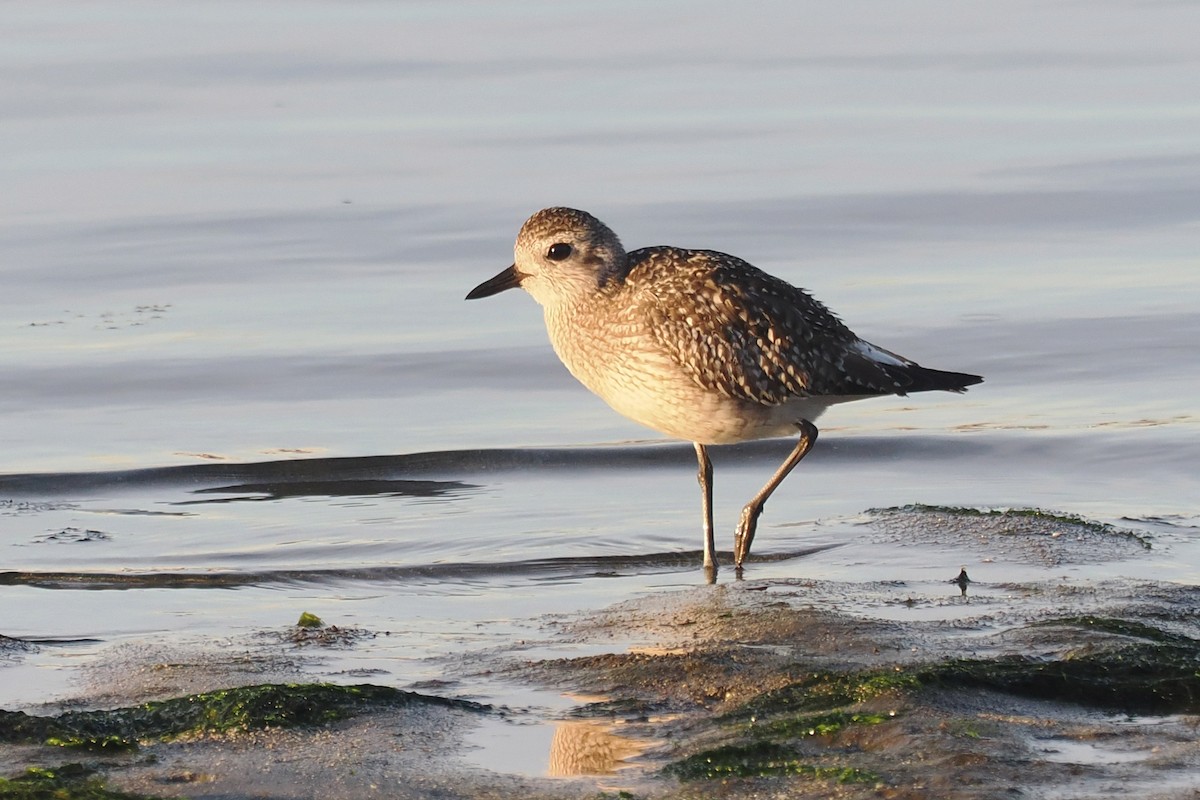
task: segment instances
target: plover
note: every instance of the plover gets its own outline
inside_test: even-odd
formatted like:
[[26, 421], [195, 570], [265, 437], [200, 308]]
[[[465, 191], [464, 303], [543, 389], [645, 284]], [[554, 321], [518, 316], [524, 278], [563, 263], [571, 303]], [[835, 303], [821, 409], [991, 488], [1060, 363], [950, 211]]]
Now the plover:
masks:
[[711, 580], [717, 572], [712, 517], [712, 466], [706, 446], [799, 434], [798, 442], [779, 468], [742, 511], [734, 542], [734, 561], [739, 574], [749, 552], [765, 502], [814, 445], [819, 432], [813, 423], [829, 405], [868, 397], [934, 390], [960, 392], [983, 380], [981, 376], [930, 369], [861, 339], [809, 293], [762, 271], [743, 260], [721, 252], [656, 246], [626, 252], [616, 234], [594, 216], [579, 210], [557, 207], [539, 210], [525, 222], [516, 239], [513, 265], [471, 290], [466, 299], [482, 298], [520, 286], [542, 306], [549, 339], [563, 364], [584, 385], [625, 416], [669, 436], [693, 442], [698, 461], [704, 540], [704, 567]]

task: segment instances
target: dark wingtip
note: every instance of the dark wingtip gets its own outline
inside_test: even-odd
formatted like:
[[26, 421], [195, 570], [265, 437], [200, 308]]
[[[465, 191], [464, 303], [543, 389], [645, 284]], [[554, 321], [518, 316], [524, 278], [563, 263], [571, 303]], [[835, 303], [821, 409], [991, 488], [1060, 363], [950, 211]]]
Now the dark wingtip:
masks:
[[985, 379], [981, 376], [971, 374], [950, 372], [943, 375], [939, 375], [939, 379], [944, 380], [950, 385], [946, 387], [946, 390], [961, 393], [966, 392], [968, 387], [983, 383]]
[[962, 393], [969, 387], [983, 382], [984, 378], [978, 375], [945, 371], [919, 367], [915, 367], [915, 371], [911, 368], [908, 373], [912, 379], [912, 383], [905, 387], [906, 392], [939, 391], [946, 391]]

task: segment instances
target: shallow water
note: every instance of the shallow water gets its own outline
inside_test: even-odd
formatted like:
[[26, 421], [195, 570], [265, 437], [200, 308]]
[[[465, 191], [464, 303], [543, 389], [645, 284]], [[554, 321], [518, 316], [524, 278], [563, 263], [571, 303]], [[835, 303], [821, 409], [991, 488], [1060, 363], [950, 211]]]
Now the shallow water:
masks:
[[[663, 243], [728, 250], [815, 292], [863, 336], [929, 365], [986, 375], [969, 394], [870, 400], [830, 411], [817, 449], [770, 502], [749, 578], [890, 581], [932, 597], [966, 564], [981, 598], [1016, 580], [1129, 578], [1200, 581], [1198, 473], [1200, 178], [1197, 11], [1185, 4], [970, 8], [934, 1], [869, 17], [820, 5], [770, 4], [736, 18], [723, 7], [665, 4], [648, 14], [623, 6], [328, 3], [219, 5], [106, 3], [7, 5], [0, 126], [7, 156], [0, 206], [0, 634], [41, 642], [35, 649], [0, 653], [0, 708], [31, 705], [84, 693], [86, 666], [121, 646], [225, 640], [290, 626], [301, 612], [386, 634], [323, 658], [317, 675], [382, 669], [396, 685], [438, 678], [448, 660], [534, 638], [548, 616], [702, 582], [693, 453], [623, 420], [574, 383], [549, 351], [536, 305], [520, 292], [466, 304], [465, 291], [509, 263], [512, 237], [527, 214], [550, 203], [586, 207], [613, 226], [630, 247]], [[1129, 528], [1152, 540], [1151, 551], [1041, 565], [965, 540], [881, 544], [864, 511], [916, 502], [989, 508], [1041, 507]], [[789, 447], [778, 441], [716, 452], [719, 547], [729, 548], [736, 513]], [[954, 616], [952, 604], [862, 608], [847, 600], [851, 614]], [[582, 23], [607, 47], [581, 51], [576, 32]]]

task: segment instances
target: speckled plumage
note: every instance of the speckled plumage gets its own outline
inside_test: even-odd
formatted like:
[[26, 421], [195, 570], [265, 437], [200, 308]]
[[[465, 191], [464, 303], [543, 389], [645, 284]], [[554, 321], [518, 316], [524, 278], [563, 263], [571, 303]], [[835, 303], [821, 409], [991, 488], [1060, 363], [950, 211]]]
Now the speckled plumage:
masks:
[[[574, 209], [547, 208], [531, 216], [517, 236], [514, 265], [472, 291], [467, 298], [482, 297], [520, 285], [543, 306], [547, 329], [555, 351], [574, 376], [623, 415], [668, 435], [695, 442], [701, 466], [701, 482], [707, 493], [704, 445], [802, 433], [802, 439], [792, 457], [745, 511], [739, 531], [738, 565], [745, 556], [763, 501], [809, 449], [818, 432], [811, 423], [831, 404], [865, 397], [936, 389], [959, 391], [981, 380], [978, 376], [927, 369], [859, 338], [822, 304], [805, 292], [733, 256], [714, 251], [657, 246], [625, 252], [617, 236], [594, 216]], [[716, 568], [706, 543], [706, 565]]]

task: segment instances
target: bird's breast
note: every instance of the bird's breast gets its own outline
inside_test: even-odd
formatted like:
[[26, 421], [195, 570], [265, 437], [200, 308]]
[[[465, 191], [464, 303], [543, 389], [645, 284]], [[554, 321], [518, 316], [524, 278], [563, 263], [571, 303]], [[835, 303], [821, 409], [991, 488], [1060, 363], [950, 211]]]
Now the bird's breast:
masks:
[[797, 417], [779, 406], [766, 406], [730, 396], [699, 384], [657, 341], [648, 328], [635, 320], [602, 318], [597, 315], [568, 315], [546, 309], [547, 330], [556, 353], [574, 377], [621, 414], [645, 426], [672, 437], [711, 445], [793, 434]]

